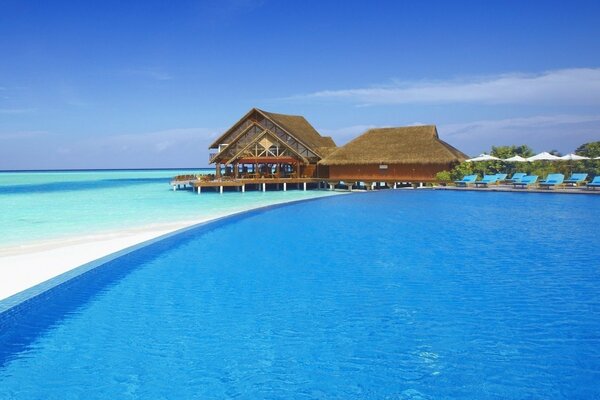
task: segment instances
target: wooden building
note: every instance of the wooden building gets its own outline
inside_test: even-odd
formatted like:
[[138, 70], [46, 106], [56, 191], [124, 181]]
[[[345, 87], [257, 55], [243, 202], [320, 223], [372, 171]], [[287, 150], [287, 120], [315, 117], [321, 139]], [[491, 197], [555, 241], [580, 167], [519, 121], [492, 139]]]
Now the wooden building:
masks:
[[210, 163], [215, 163], [215, 174], [218, 180], [226, 176], [235, 179], [292, 178], [314, 178], [327, 175], [327, 167], [318, 165], [319, 161], [337, 147], [331, 137], [322, 137], [304, 117], [291, 115], [276, 114], [253, 108], [229, 129], [210, 145]]
[[328, 167], [328, 181], [363, 182], [430, 182], [435, 181], [435, 176], [438, 172], [449, 169], [468, 158], [464, 153], [439, 139], [436, 127], [432, 125], [419, 126], [372, 129], [343, 146], [338, 148], [319, 162], [319, 166]]

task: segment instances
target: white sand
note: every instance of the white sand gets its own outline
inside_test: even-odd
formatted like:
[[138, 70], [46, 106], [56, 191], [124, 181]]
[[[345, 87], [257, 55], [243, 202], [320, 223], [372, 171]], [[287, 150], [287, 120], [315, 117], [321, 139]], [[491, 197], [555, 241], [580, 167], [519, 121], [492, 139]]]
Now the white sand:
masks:
[[4, 299], [79, 266], [132, 246], [184, 228], [223, 216], [219, 215], [202, 220], [182, 222], [99, 235], [44, 242], [33, 245], [7, 248], [0, 250], [0, 300]]
[[206, 218], [186, 221], [155, 225], [119, 231], [106, 234], [53, 240], [27, 245], [0, 248], [0, 300], [4, 299], [87, 263], [127, 248], [188, 227], [226, 216], [270, 205], [298, 201], [303, 199], [289, 200], [254, 206], [241, 210], [219, 213]]

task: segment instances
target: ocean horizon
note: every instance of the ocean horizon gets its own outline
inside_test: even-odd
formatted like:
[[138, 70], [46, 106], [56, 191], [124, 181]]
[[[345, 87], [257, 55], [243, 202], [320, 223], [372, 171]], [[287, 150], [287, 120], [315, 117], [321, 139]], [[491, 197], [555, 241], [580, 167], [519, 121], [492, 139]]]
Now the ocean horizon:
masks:
[[190, 192], [173, 192], [169, 184], [171, 178], [179, 174], [200, 173], [209, 173], [215, 169], [208, 168], [190, 169], [131, 169], [22, 171], [0, 172], [0, 209], [4, 210], [0, 215], [0, 251], [25, 245], [109, 233], [122, 230], [140, 229], [148, 226], [210, 218], [214, 215], [222, 215], [250, 208], [298, 199], [315, 197], [332, 194], [324, 191], [250, 191], [243, 194], [227, 192], [222, 195], [213, 192], [200, 195]]

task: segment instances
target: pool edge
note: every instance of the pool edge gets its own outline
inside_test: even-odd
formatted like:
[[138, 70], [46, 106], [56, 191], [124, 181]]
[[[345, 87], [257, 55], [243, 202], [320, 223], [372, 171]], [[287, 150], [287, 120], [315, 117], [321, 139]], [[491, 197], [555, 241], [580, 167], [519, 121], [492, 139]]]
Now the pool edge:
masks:
[[295, 204], [320, 200], [330, 198], [336, 196], [323, 196], [313, 198], [292, 200], [284, 202], [257, 207], [229, 214], [181, 228], [171, 232], [167, 233], [122, 249], [86, 263], [76, 266], [69, 270], [24, 290], [10, 296], [4, 299], [0, 300], [0, 321], [9, 313], [19, 307], [45, 293], [82, 275], [118, 258], [158, 242], [189, 231], [203, 227], [209, 230], [211, 225], [217, 225], [221, 224], [229, 219], [233, 220], [237, 218], [249, 216], [273, 209], [280, 208]]

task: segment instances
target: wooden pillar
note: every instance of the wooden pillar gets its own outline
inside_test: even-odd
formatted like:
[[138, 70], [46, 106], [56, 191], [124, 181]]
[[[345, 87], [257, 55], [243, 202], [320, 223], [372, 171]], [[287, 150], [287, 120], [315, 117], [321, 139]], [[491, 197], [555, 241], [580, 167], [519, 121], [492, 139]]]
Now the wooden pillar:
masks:
[[216, 165], [215, 175], [217, 179], [221, 177], [221, 165], [219, 161]]
[[234, 172], [234, 178], [238, 179], [239, 173], [238, 168], [239, 168], [237, 163], [235, 163], [233, 164]]

